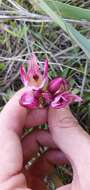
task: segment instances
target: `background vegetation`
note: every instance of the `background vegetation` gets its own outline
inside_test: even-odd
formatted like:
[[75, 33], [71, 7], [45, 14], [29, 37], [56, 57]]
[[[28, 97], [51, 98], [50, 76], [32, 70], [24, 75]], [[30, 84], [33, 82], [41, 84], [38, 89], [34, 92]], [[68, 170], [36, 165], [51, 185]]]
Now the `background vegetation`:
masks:
[[[42, 62], [45, 57], [47, 57], [49, 61], [50, 70], [49, 71], [49, 77], [53, 78], [57, 76], [62, 76], [68, 79], [71, 86], [71, 90], [75, 93], [80, 95], [84, 100], [83, 104], [75, 104], [71, 106], [72, 111], [84, 129], [90, 132], [90, 9], [90, 0], [84, 0], [48, 0], [42, 1], [44, 0], [2, 0], [0, 3], [0, 109], [4, 108], [3, 107], [9, 99], [16, 91], [22, 87], [21, 81], [19, 75], [19, 68], [22, 63], [25, 64], [29, 55], [32, 51], [35, 52], [38, 57], [38, 62], [42, 69]], [[57, 168], [56, 171], [57, 175], [62, 177], [63, 182], [65, 183], [70, 180], [67, 176], [71, 176], [71, 171], [66, 167], [62, 168]], [[53, 190], [55, 188], [52, 186]]]

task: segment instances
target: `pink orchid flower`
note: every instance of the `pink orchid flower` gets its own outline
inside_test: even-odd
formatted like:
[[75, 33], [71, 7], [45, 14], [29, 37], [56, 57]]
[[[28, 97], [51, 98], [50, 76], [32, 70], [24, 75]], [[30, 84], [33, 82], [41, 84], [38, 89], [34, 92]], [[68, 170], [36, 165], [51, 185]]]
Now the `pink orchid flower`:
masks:
[[28, 62], [28, 70], [26, 74], [23, 64], [20, 69], [20, 71], [21, 79], [25, 87], [25, 93], [22, 94], [20, 101], [20, 105], [21, 105], [29, 109], [41, 108], [46, 106], [50, 106], [50, 107], [59, 109], [64, 107], [74, 102], [81, 102], [82, 100], [79, 96], [75, 95], [74, 95], [70, 92], [69, 91], [69, 85], [66, 79], [59, 77], [50, 81], [48, 79], [48, 60], [45, 60], [44, 65], [44, 74], [41, 73], [39, 67], [37, 63], [37, 59], [34, 53], [32, 55]]
[[32, 109], [37, 108], [35, 107], [40, 107], [43, 100], [41, 99], [41, 95], [42, 91], [45, 91], [47, 87], [48, 83], [48, 60], [45, 60], [44, 65], [44, 74], [42, 75], [41, 71], [40, 73], [39, 65], [37, 63], [37, 59], [35, 55], [36, 54], [32, 54], [31, 58], [28, 61], [28, 69], [26, 73], [25, 69], [23, 65], [21, 65], [20, 70], [20, 74], [23, 85], [24, 83], [25, 89], [25, 93], [22, 94], [20, 101], [20, 105], [21, 105], [27, 108]]
[[58, 109], [63, 108], [68, 105], [74, 102], [81, 102], [82, 100], [79, 96], [75, 95], [74, 95], [70, 92], [64, 92], [55, 97], [53, 101], [51, 103], [51, 107], [54, 108], [60, 108]]

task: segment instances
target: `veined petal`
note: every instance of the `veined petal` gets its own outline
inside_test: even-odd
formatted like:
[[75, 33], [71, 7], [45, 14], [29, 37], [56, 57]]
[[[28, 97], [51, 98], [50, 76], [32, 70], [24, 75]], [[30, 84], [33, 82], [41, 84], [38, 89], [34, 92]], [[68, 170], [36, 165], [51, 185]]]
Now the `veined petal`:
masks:
[[38, 78], [39, 74], [41, 74], [40, 70], [39, 69], [39, 65], [37, 63], [37, 58], [35, 54], [33, 53], [28, 61], [28, 73], [27, 74], [28, 76], [32, 76]]
[[68, 85], [67, 80], [64, 79], [59, 77], [59, 78], [54, 79], [50, 82], [49, 87], [49, 91], [52, 93], [58, 94], [59, 92], [59, 94], [67, 90], [68, 89]]
[[69, 101], [69, 103], [78, 102], [82, 102], [83, 101], [81, 97], [77, 95], [75, 95], [70, 92], [64, 92], [62, 95], [63, 97]]
[[46, 59], [44, 63], [44, 77], [45, 79], [48, 75], [48, 60]]
[[61, 109], [59, 108], [63, 108], [68, 105], [74, 102], [82, 102], [82, 98], [76, 95], [71, 94], [73, 93], [67, 92], [65, 92], [55, 97], [51, 104], [51, 107]]
[[38, 100], [32, 95], [28, 92], [25, 92], [21, 97], [20, 102], [19, 100], [20, 105], [29, 109], [33, 109], [37, 108], [38, 104]]
[[64, 108], [68, 103], [68, 102], [65, 98], [60, 95], [59, 95], [55, 97], [51, 104], [51, 107], [54, 108], [61, 109], [59, 108]]
[[19, 73], [20, 71], [20, 76], [23, 84], [26, 86], [28, 86], [28, 81], [29, 83], [27, 75], [25, 71], [24, 65], [21, 65], [20, 69]]

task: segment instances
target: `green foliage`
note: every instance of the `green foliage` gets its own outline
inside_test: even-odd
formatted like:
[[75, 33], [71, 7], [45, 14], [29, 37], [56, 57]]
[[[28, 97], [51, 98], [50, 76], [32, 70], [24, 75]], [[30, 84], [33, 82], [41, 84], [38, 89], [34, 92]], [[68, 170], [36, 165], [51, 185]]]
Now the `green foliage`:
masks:
[[54, 11], [57, 9], [54, 9], [56, 7], [58, 7], [58, 4], [56, 5], [57, 2], [55, 0], [55, 7], [53, 5], [53, 9], [50, 7], [51, 4], [48, 5], [45, 1], [41, 0], [37, 1], [39, 0], [34, 0], [34, 4], [35, 2], [37, 6], [38, 9], [38, 7], [42, 9], [45, 13], [51, 17], [55, 23], [61, 27], [70, 37], [72, 39], [81, 47], [88, 57], [90, 60], [90, 41], [87, 39], [81, 34], [70, 24], [64, 21], [62, 16], [62, 12], [61, 11], [61, 16], [60, 16]]
[[53, 11], [58, 12], [56, 13], [64, 18], [66, 18], [78, 20], [83, 20], [90, 21], [90, 10], [74, 6], [70, 5], [66, 3], [63, 3], [59, 1], [45, 0], [45, 1], [52, 10], [53, 8]]
[[25, 35], [25, 34], [28, 30], [28, 26], [25, 25], [16, 27], [15, 23], [12, 23], [13, 29], [14, 30], [9, 29], [5, 29], [6, 32], [10, 35], [14, 37], [16, 37], [20, 39], [22, 39]]

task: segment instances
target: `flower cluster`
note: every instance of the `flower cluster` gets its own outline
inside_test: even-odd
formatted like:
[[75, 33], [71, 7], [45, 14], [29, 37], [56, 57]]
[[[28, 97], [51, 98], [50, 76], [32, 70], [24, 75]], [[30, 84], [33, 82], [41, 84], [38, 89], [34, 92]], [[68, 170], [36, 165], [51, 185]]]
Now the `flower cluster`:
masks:
[[22, 64], [20, 68], [20, 73], [21, 79], [25, 87], [25, 91], [22, 95], [20, 99], [20, 105], [25, 107], [29, 109], [41, 108], [46, 106], [50, 106], [50, 107], [59, 109], [64, 107], [74, 102], [81, 102], [82, 100], [79, 96], [72, 94], [69, 90], [69, 85], [66, 79], [59, 77], [54, 79], [50, 81], [48, 78], [48, 62], [47, 58], [44, 62], [44, 70], [43, 75], [39, 68], [39, 66], [37, 63], [37, 58], [34, 53], [32, 55], [28, 61], [28, 71], [26, 72], [24, 67]]

